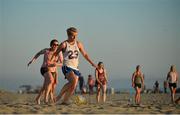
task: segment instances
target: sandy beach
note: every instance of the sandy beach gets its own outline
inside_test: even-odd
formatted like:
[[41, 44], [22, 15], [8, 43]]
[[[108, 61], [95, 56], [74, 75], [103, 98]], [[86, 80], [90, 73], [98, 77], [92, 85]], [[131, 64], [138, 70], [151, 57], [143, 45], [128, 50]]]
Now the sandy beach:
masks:
[[[101, 103], [97, 104], [95, 101], [95, 95], [91, 95], [91, 97], [90, 98], [87, 94], [83, 97], [85, 97], [87, 101], [87, 104], [82, 104], [78, 105], [74, 103], [74, 100], [76, 96], [73, 96], [70, 100], [71, 105], [61, 105], [59, 101], [57, 104], [45, 104], [41, 103], [40, 105], [35, 104], [34, 101], [36, 94], [19, 94], [0, 90], [0, 114], [52, 114], [63, 114], [67, 113], [84, 114], [97, 114], [99, 113], [104, 114], [108, 114], [129, 113], [135, 113], [140, 114], [138, 113], [159, 114], [164, 114], [173, 113], [177, 114], [180, 113], [180, 104], [170, 104], [170, 94], [142, 94], [142, 104], [139, 106], [135, 105], [133, 99], [131, 100], [133, 101], [129, 101], [130, 97], [134, 98], [128, 94], [116, 94], [112, 95], [108, 94], [107, 97], [107, 102], [105, 103]], [[176, 94], [176, 98], [180, 96], [180, 94]]]

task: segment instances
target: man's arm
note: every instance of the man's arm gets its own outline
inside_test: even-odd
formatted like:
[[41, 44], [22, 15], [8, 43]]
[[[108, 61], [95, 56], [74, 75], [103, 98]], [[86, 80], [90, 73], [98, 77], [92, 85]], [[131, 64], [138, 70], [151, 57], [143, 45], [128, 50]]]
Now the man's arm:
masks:
[[56, 56], [66, 47], [66, 43], [64, 42], [62, 42], [58, 47], [56, 51], [52, 56], [51, 61], [55, 55]]
[[57, 56], [66, 46], [65, 42], [62, 42], [58, 47], [55, 53], [53, 54]]
[[84, 49], [83, 45], [81, 44], [83, 43], [77, 42], [78, 46], [79, 49], [84, 58], [94, 67], [97, 68], [97, 66], [93, 63]]
[[56, 66], [61, 67], [63, 64], [63, 56], [62, 51], [59, 53], [58, 60], [56, 63]]

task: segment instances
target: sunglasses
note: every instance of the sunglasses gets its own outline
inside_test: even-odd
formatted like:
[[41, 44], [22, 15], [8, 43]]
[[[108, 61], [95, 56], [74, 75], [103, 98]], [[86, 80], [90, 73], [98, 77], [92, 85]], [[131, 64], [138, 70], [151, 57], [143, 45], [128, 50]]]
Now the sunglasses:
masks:
[[60, 44], [53, 44], [53, 46], [58, 46]]

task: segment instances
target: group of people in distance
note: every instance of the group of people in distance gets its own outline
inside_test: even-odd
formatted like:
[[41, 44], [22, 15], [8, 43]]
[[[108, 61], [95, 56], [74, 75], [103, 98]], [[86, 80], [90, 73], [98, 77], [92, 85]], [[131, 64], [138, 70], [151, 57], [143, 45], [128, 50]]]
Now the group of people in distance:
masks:
[[[141, 90], [144, 86], [144, 76], [142, 72], [141, 73], [141, 69], [140, 65], [137, 65], [136, 70], [133, 74], [132, 77], [132, 87], [135, 88], [136, 92], [135, 97], [135, 102], [136, 104], [140, 104], [140, 98]], [[179, 102], [180, 98], [179, 97], [176, 101], [175, 99], [175, 95], [178, 81], [178, 74], [176, 70], [174, 65], [171, 65], [170, 70], [167, 75], [166, 82], [165, 80], [166, 84], [165, 85], [167, 85], [167, 83], [168, 83], [170, 91], [171, 91], [171, 101], [172, 103], [176, 103]], [[155, 87], [158, 87], [159, 83], [156, 81], [155, 85], [158, 85]]]
[[[77, 39], [78, 32], [76, 28], [72, 27], [71, 27], [67, 29], [67, 36], [68, 36], [67, 40], [66, 40], [59, 44], [57, 39], [53, 39], [50, 43], [50, 48], [47, 48], [43, 49], [36, 54], [28, 64], [28, 66], [36, 60], [40, 55], [44, 55], [44, 58], [43, 63], [40, 70], [41, 73], [44, 78], [44, 82], [42, 87], [38, 95], [35, 100], [37, 104], [40, 104], [42, 95], [44, 94], [44, 103], [48, 103], [49, 101], [49, 95], [52, 103], [56, 102], [61, 99], [62, 99], [62, 103], [60, 104], [68, 104], [68, 101], [71, 96], [74, 92], [78, 83], [79, 76], [81, 75], [78, 68], [79, 62], [79, 54], [81, 53], [84, 58], [95, 68], [96, 76], [96, 82], [98, 91], [97, 96], [97, 100], [99, 103], [100, 95], [100, 90], [102, 87], [103, 93], [103, 100], [105, 103], [106, 95], [105, 91], [106, 93], [107, 76], [106, 71], [102, 62], [101, 62], [97, 65], [93, 63], [88, 54], [85, 50], [83, 44], [79, 41]], [[55, 88], [58, 82], [58, 74], [57, 67], [61, 67], [63, 73], [65, 77], [68, 81], [62, 88], [58, 96], [56, 98], [55, 95]]]
[[[98, 65], [94, 64], [85, 50], [83, 44], [79, 41], [77, 39], [78, 32], [76, 28], [72, 27], [71, 27], [67, 29], [67, 40], [66, 40], [59, 44], [58, 40], [54, 39], [50, 42], [50, 48], [47, 48], [43, 49], [36, 54], [28, 64], [28, 66], [36, 60], [40, 55], [44, 55], [43, 63], [40, 70], [41, 73], [44, 78], [44, 82], [42, 87], [40, 91], [35, 100], [37, 104], [40, 104], [41, 100], [41, 98], [44, 94], [44, 103], [49, 103], [49, 97], [50, 95], [50, 100], [54, 103], [61, 99], [62, 103], [60, 104], [68, 104], [68, 100], [73, 94], [75, 90], [78, 83], [79, 78], [81, 75], [79, 71], [78, 64], [79, 66], [79, 54], [81, 53], [84, 58], [95, 68], [95, 73], [97, 92], [97, 94], [96, 99], [98, 103], [100, 100], [100, 90], [102, 90], [102, 98], [104, 103], [106, 100], [106, 93], [108, 80], [107, 77], [107, 73], [105, 68], [103, 62], [99, 62]], [[132, 78], [132, 86], [136, 91], [135, 98], [135, 102], [136, 104], [140, 104], [141, 96], [141, 88], [144, 87], [144, 76], [142, 72], [141, 73], [141, 69], [140, 65], [138, 65], [135, 72], [133, 73]], [[171, 93], [171, 100], [174, 104], [175, 100], [175, 95], [178, 79], [178, 75], [175, 69], [175, 65], [172, 65], [169, 72], [168, 71], [167, 79]], [[64, 75], [68, 82], [63, 86], [59, 94], [60, 95], [55, 96], [55, 90], [56, 86], [58, 83], [58, 74], [57, 67], [61, 67]], [[88, 76], [89, 82], [88, 86], [89, 84], [90, 93], [92, 93], [92, 89], [93, 87], [91, 83], [90, 82], [90, 78], [93, 76]]]

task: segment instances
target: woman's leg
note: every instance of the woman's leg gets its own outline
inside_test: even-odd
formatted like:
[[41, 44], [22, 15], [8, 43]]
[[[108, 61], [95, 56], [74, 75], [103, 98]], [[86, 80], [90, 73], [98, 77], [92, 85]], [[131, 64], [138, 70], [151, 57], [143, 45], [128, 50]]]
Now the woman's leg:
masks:
[[172, 91], [172, 102], [174, 103], [175, 102], [175, 98], [176, 88], [173, 88]]
[[55, 97], [55, 90], [56, 84], [54, 82], [52, 85], [52, 88], [50, 92], [50, 97], [52, 102], [55, 103], [56, 102]]
[[141, 95], [141, 88], [136, 89], [138, 90], [137, 101], [138, 104], [140, 104], [141, 97], [140, 93]]
[[48, 97], [50, 93], [51, 89], [52, 91], [52, 87], [53, 81], [54, 83], [53, 77], [51, 73], [52, 72], [46, 72], [44, 75], [46, 80], [45, 87], [45, 97], [44, 102], [47, 103], [48, 103]]
[[55, 93], [56, 84], [54, 83], [53, 82], [52, 89], [53, 100], [55, 103], [56, 99], [55, 101], [56, 91]]
[[135, 90], [136, 90], [135, 97], [135, 102], [137, 105], [138, 101], [138, 87], [136, 85]]
[[41, 87], [40, 91], [37, 96], [35, 100], [37, 104], [40, 104], [40, 99], [44, 92], [45, 88], [45, 78], [44, 81], [42, 88]]
[[105, 85], [107, 84], [103, 85], [103, 102], [107, 101], [106, 100], [106, 92], [107, 86]]
[[171, 97], [171, 101], [173, 104], [173, 87], [170, 87]]
[[96, 98], [98, 104], [100, 100], [100, 91], [101, 87], [98, 83], [97, 88], [97, 93]]

